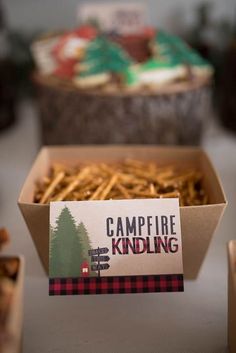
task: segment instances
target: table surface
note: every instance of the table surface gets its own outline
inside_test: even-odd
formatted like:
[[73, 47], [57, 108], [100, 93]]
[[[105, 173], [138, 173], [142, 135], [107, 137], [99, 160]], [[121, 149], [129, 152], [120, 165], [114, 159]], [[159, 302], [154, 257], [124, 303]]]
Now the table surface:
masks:
[[20, 253], [25, 256], [26, 264], [23, 353], [78, 353], [89, 352], [104, 353], [108, 352], [151, 353], [225, 353], [227, 344], [227, 267], [226, 244], [229, 240], [235, 238], [236, 219], [235, 215], [236, 201], [236, 136], [224, 131], [211, 121], [204, 136], [203, 145], [210, 156], [222, 180], [229, 203], [221, 223], [214, 236], [197, 281], [185, 281], [185, 293], [162, 293], [127, 295], [113, 295], [52, 297], [48, 297], [48, 281], [44, 273], [28, 231], [16, 204], [21, 187], [40, 146], [36, 111], [32, 103], [25, 102], [19, 107], [20, 117], [15, 127], [0, 133], [0, 224], [8, 228], [12, 236], [12, 242], [6, 253]]

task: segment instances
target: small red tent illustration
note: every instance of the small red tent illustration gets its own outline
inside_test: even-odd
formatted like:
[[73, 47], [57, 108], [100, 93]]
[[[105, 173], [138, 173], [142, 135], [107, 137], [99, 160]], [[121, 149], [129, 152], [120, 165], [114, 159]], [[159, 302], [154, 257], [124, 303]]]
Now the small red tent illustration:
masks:
[[86, 260], [82, 262], [81, 267], [81, 273], [82, 277], [88, 277], [89, 275], [89, 265], [87, 261]]

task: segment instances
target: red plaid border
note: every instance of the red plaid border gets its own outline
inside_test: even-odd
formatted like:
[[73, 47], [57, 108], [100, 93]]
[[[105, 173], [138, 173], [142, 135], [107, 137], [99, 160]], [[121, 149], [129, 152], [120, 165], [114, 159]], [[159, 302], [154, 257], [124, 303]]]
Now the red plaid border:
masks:
[[183, 274], [174, 274], [172, 275], [155, 275], [133, 276], [102, 277], [72, 278], [49, 278], [49, 295], [70, 295], [93, 294], [105, 294], [128, 293], [137, 293], [160, 292], [184, 292]]

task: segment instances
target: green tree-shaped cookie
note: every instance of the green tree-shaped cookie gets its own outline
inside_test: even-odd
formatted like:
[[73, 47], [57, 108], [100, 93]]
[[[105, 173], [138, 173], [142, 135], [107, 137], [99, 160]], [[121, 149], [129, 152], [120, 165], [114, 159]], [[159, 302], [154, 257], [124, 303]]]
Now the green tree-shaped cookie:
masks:
[[81, 64], [82, 69], [80, 75], [82, 77], [94, 75], [108, 72], [113, 73], [120, 73], [126, 69], [132, 62], [131, 58], [130, 58], [120, 46], [116, 44], [102, 36], [100, 36], [91, 42], [87, 47], [84, 59]]
[[203, 59], [197, 52], [188, 45], [180, 38], [176, 36], [167, 33], [163, 31], [157, 31], [156, 41], [159, 55], [164, 58], [171, 63], [176, 64], [183, 64], [191, 66], [198, 66], [200, 67], [207, 66], [211, 67], [207, 60]]

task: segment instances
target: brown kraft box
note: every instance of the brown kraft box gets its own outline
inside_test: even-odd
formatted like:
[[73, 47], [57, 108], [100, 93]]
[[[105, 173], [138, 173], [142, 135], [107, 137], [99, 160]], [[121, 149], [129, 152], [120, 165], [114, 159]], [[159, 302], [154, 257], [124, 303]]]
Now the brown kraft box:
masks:
[[199, 206], [188, 206], [180, 207], [181, 223], [183, 246], [183, 258], [185, 278], [192, 279], [196, 278], [202, 264], [214, 232], [220, 220], [227, 203], [220, 181], [208, 157], [202, 149], [193, 147], [166, 147], [139, 145], [111, 145], [103, 146], [92, 145], [88, 146], [65, 146], [43, 147], [38, 155], [26, 180], [22, 189], [18, 200], [18, 204], [32, 237], [45, 270], [48, 272], [49, 250], [49, 205], [36, 204], [33, 200], [34, 195], [35, 183], [47, 175], [53, 162], [59, 162], [69, 166], [78, 164], [80, 161], [93, 162], [98, 161], [113, 162], [128, 158], [154, 161], [160, 165], [172, 164], [178, 166], [194, 167], [202, 171], [204, 177], [203, 184], [209, 196], [210, 204]]
[[232, 353], [236, 352], [236, 240], [233, 240], [228, 243], [228, 342], [229, 352]]

